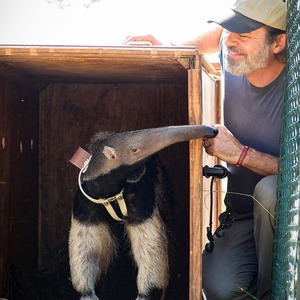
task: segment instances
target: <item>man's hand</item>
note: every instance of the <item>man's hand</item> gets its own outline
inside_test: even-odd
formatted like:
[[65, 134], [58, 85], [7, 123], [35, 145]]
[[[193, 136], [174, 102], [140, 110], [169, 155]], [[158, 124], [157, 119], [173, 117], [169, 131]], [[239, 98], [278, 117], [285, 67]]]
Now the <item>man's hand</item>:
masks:
[[148, 34], [149, 35], [139, 36], [127, 36], [124, 42], [122, 43], [125, 45], [142, 44], [145, 42], [150, 43], [150, 45], [161, 45], [163, 44], [152, 35]]
[[233, 135], [225, 126], [218, 124], [214, 126], [218, 129], [218, 134], [215, 138], [209, 139], [203, 139], [203, 145], [207, 154], [218, 157], [220, 159], [230, 164], [235, 164], [238, 160], [241, 152], [243, 148], [243, 146]]
[[[237, 164], [238, 161], [243, 149], [243, 147], [248, 145], [242, 145], [239, 140], [235, 138], [233, 134], [224, 126], [219, 124], [214, 126], [218, 129], [218, 134], [215, 138], [207, 139], [203, 139], [203, 146], [207, 154], [215, 156], [229, 164]], [[278, 157], [249, 148], [249, 149], [243, 161], [242, 166], [247, 168], [256, 173], [263, 176], [278, 174]]]

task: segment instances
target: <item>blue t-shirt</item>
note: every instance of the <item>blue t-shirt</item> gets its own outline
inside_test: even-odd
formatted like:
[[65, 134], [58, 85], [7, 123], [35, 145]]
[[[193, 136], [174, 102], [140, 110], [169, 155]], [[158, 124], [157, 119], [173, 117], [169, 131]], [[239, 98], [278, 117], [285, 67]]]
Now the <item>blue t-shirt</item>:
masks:
[[[251, 85], [245, 76], [235, 76], [223, 69], [224, 83], [224, 124], [241, 143], [262, 152], [271, 154], [279, 157], [281, 127], [282, 121], [282, 111], [284, 99], [285, 75], [285, 68], [281, 73], [274, 81], [267, 86], [262, 88], [258, 88]], [[239, 195], [233, 193], [239, 193], [252, 195], [256, 184], [263, 177], [245, 168], [228, 164], [227, 166], [229, 171], [227, 192], [224, 203], [234, 211], [241, 214], [248, 213], [253, 211], [253, 198]], [[221, 64], [223, 67], [223, 56], [221, 50]]]

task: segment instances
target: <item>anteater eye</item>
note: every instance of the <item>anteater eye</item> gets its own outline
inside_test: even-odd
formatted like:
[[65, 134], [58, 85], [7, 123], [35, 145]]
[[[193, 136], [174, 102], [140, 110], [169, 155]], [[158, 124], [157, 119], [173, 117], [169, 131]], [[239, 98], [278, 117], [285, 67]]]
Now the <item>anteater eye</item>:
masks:
[[132, 150], [132, 154], [133, 152], [135, 154], [139, 152], [139, 148], [132, 148], [131, 152]]

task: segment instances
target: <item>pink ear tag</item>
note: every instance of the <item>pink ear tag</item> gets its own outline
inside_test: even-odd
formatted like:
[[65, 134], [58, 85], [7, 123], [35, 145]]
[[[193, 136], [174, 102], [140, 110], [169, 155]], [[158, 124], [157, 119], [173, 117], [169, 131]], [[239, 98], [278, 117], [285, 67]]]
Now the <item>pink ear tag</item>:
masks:
[[90, 158], [91, 154], [90, 154], [86, 151], [80, 147], [78, 147], [78, 148], [72, 157], [69, 161], [73, 164], [80, 169], [82, 169], [84, 166], [85, 161], [86, 161]]

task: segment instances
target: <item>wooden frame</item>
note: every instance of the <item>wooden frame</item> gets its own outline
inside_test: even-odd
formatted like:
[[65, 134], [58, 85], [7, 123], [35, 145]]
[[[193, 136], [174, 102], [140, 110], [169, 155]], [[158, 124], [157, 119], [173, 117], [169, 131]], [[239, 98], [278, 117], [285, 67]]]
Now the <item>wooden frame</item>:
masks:
[[[42, 91], [49, 83], [81, 81], [87, 83], [116, 81], [121, 82], [185, 82], [188, 87], [188, 95], [187, 99], [189, 124], [202, 124], [202, 96], [201, 73], [203, 69], [208, 71], [212, 68], [202, 57], [194, 47], [67, 47], [41, 46], [23, 46], [1, 45], [0, 50], [0, 77], [27, 87], [38, 92]], [[202, 165], [202, 140], [195, 140], [190, 142], [189, 152], [190, 168], [190, 217], [189, 296], [189, 300], [197, 300], [202, 298], [202, 282], [201, 278], [202, 266], [202, 225], [203, 203], [202, 198], [203, 194]]]

